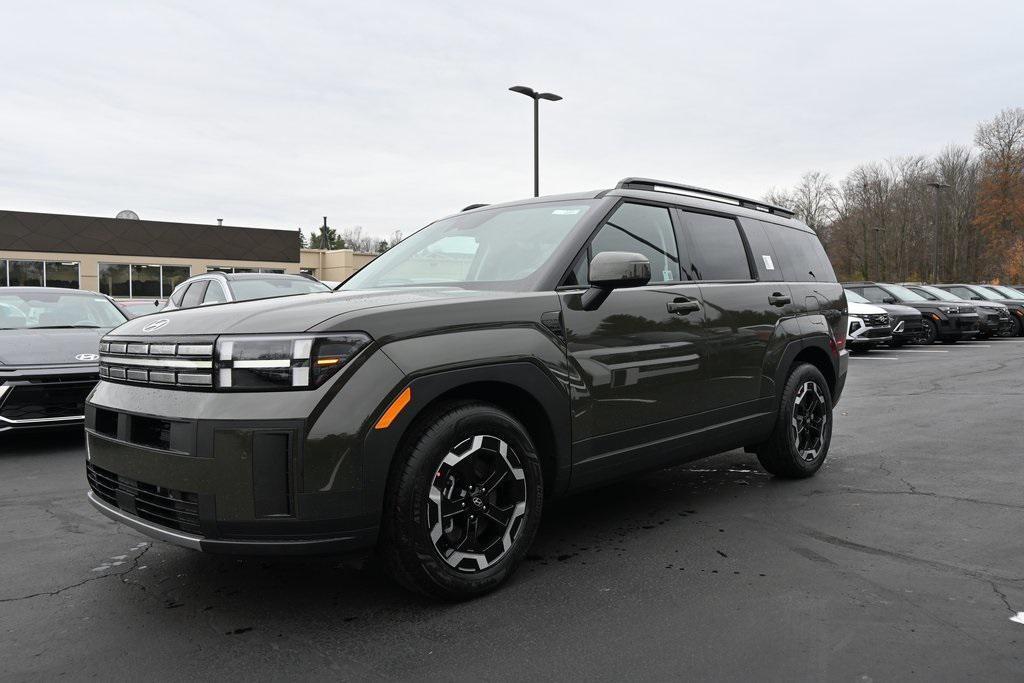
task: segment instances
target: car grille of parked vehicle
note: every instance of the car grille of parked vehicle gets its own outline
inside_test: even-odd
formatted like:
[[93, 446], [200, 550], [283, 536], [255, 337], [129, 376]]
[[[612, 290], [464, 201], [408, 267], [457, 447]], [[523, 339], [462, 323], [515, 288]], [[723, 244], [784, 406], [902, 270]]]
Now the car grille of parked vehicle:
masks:
[[99, 498], [111, 505], [145, 520], [188, 533], [197, 533], [201, 531], [199, 517], [199, 498], [197, 494], [169, 489], [122, 477], [87, 462], [87, 477], [92, 490]]
[[861, 316], [867, 327], [884, 327], [890, 325], [890, 317], [886, 314], [873, 314]]
[[14, 422], [42, 420], [53, 420], [80, 417], [84, 414], [84, 406], [87, 395], [95, 385], [95, 380], [77, 381], [67, 381], [57, 377], [50, 378], [36, 378], [29, 382], [7, 385], [7, 392], [0, 392], [0, 417], [5, 422]]
[[100, 377], [107, 380], [132, 384], [165, 385], [192, 388], [210, 388], [213, 384], [213, 371], [214, 337], [191, 337], [186, 339], [165, 339], [126, 340], [119, 338], [104, 338], [100, 345]]

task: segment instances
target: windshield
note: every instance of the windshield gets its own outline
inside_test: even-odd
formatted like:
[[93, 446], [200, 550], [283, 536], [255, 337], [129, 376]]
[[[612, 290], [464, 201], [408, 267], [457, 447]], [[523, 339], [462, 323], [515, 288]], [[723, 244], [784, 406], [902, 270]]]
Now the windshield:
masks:
[[521, 283], [535, 274], [548, 260], [557, 246], [565, 239], [595, 202], [589, 201], [559, 202], [485, 210], [451, 217], [425, 227], [380, 256], [350, 278], [342, 287], [346, 290], [418, 285], [486, 283]]
[[42, 290], [28, 293], [0, 292], [0, 329], [104, 328], [112, 328], [126, 321], [126, 317], [108, 298], [98, 295], [86, 295], [75, 293], [61, 293]]
[[1018, 300], [1024, 299], [1024, 293], [1009, 287], [992, 285], [991, 289], [1005, 295], [1005, 296], [1001, 298], [1006, 298]]
[[870, 304], [871, 302], [867, 299], [853, 291], [847, 289], [845, 293], [848, 301], [849, 302], [864, 304]]
[[922, 286], [919, 288], [933, 295], [937, 299], [945, 301], [960, 301], [960, 298], [944, 290], [930, 286]]
[[927, 301], [926, 298], [906, 288], [899, 285], [885, 285], [885, 288], [899, 300], [904, 301]]
[[236, 301], [316, 293], [330, 292], [330, 288], [320, 282], [303, 278], [279, 278], [268, 279], [254, 279], [232, 280], [229, 285]]

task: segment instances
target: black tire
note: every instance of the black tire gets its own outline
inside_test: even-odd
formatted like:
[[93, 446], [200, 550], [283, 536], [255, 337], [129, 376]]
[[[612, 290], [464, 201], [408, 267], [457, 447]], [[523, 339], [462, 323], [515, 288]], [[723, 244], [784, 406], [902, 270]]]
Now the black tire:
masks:
[[934, 344], [939, 339], [939, 334], [938, 327], [934, 321], [926, 319], [924, 321], [924, 328], [922, 334], [922, 343], [926, 345]]
[[1020, 337], [1024, 337], [1024, 319], [1018, 317], [1015, 322], [1015, 326], [1012, 332], [1007, 336]]
[[[794, 479], [810, 477], [820, 469], [828, 453], [832, 429], [832, 399], [828, 384], [820, 371], [811, 364], [800, 364], [793, 368], [783, 389], [777, 418], [771, 437], [757, 448], [757, 458], [764, 469], [775, 476]], [[822, 403], [824, 419], [821, 429], [820, 445], [811, 458], [806, 457], [808, 451], [801, 451], [797, 442], [797, 429], [794, 425], [794, 414], [799, 393], [806, 392], [808, 383], [815, 385], [817, 392], [816, 399]], [[809, 396], [801, 394], [806, 401]]]
[[[386, 571], [404, 587], [429, 596], [453, 601], [470, 599], [493, 591], [512, 575], [533, 541], [540, 521], [543, 498], [542, 468], [529, 433], [517, 419], [495, 406], [474, 400], [445, 404], [418, 421], [392, 469], [385, 501], [379, 550]], [[470, 492], [463, 479], [472, 477], [483, 459], [507, 468], [506, 476], [499, 477], [500, 484], [484, 495]], [[474, 553], [452, 565], [476, 539], [481, 526], [496, 539], [484, 553]], [[508, 499], [522, 497], [526, 509], [517, 515], [519, 502], [510, 503], [506, 536], [491, 514], [506, 515], [494, 495]], [[467, 509], [442, 516], [443, 505]], [[465, 546], [449, 543], [450, 535], [460, 536]], [[506, 444], [508, 457], [500, 458], [500, 443]], [[437, 521], [451, 518], [451, 531]], [[455, 470], [463, 465], [470, 471], [465, 477]], [[498, 488], [514, 486], [512, 495]], [[447, 493], [443, 493], [441, 483], [450, 482]], [[432, 530], [438, 535], [437, 545], [431, 535]]]

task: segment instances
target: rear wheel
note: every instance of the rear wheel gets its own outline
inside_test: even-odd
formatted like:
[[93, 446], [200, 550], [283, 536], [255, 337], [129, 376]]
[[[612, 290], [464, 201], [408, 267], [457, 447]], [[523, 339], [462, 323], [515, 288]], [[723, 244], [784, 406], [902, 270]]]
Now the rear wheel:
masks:
[[530, 436], [519, 420], [495, 406], [479, 402], [462, 402], [446, 405], [430, 414], [415, 427], [406, 459], [395, 467], [390, 480], [383, 521], [381, 551], [386, 569], [401, 584], [420, 593], [449, 600], [471, 599], [495, 589], [513, 573], [533, 541], [540, 520], [543, 489], [541, 466]]
[[821, 372], [811, 364], [800, 364], [793, 369], [782, 392], [781, 403], [773, 432], [768, 441], [758, 447], [757, 457], [764, 469], [776, 476], [788, 478], [804, 478], [814, 475], [826, 459], [830, 443], [832, 427], [832, 397], [827, 383]]

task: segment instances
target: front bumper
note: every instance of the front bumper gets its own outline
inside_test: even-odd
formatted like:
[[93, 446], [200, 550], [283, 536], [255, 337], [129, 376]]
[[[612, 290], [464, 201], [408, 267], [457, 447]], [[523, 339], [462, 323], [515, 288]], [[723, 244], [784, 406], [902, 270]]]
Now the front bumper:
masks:
[[37, 366], [14, 368], [0, 367], [0, 432], [16, 430], [80, 425], [83, 421], [85, 399], [98, 380], [97, 366]]
[[364, 440], [367, 420], [403, 376], [390, 360], [379, 352], [342, 371], [333, 381], [311, 391], [224, 393], [129, 385], [101, 380], [86, 407], [87, 474], [91, 501], [102, 513], [152, 537], [198, 550], [235, 554], [334, 554], [366, 549], [376, 542], [383, 493], [371, 490], [366, 481]]
[[969, 339], [977, 336], [980, 332], [980, 316], [975, 313], [969, 313], [965, 314], [956, 314], [941, 318], [938, 322], [938, 330], [940, 338], [947, 339]]

